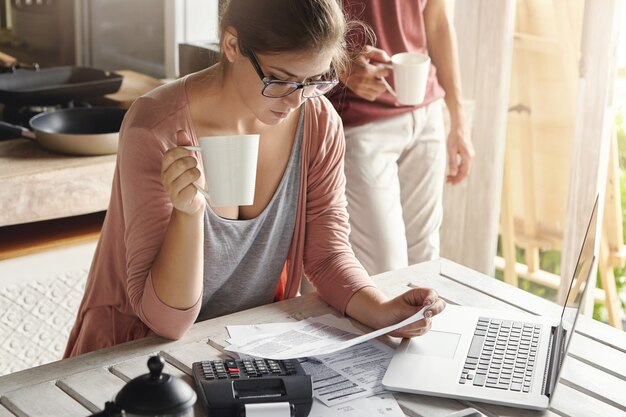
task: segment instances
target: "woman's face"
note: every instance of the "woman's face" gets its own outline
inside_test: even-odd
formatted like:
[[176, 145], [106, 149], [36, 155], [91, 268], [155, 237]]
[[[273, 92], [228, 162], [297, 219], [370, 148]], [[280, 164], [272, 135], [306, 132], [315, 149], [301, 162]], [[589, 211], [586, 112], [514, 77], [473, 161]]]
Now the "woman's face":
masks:
[[278, 98], [263, 97], [262, 92], [264, 85], [251, 60], [256, 58], [259, 67], [265, 77], [277, 80], [302, 82], [318, 80], [330, 70], [331, 58], [330, 53], [316, 52], [305, 52], [297, 51], [274, 54], [254, 54], [254, 58], [249, 58], [238, 52], [236, 61], [233, 65], [233, 73], [235, 86], [242, 100], [259, 121], [268, 125], [274, 125], [283, 121], [307, 99], [303, 97], [302, 89], [297, 90], [289, 95]]

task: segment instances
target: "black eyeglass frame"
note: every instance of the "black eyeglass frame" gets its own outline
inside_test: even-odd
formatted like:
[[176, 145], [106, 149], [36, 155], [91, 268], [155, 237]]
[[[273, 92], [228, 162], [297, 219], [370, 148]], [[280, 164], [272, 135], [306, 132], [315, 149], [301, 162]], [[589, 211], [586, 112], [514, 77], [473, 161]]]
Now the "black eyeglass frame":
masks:
[[[247, 57], [250, 61], [257, 74], [264, 85], [261, 94], [266, 97], [271, 98], [278, 98], [285, 97], [301, 89], [303, 90], [303, 97], [308, 98], [319, 97], [329, 92], [338, 84], [338, 80], [318, 80], [303, 82], [289, 81], [273, 79], [265, 76], [255, 55], [251, 50], [242, 50], [243, 55]], [[281, 95], [270, 95], [266, 94], [267, 88], [273, 84], [293, 85], [293, 90]], [[319, 93], [314, 95], [307, 95], [305, 88], [311, 86], [329, 86], [328, 90]]]

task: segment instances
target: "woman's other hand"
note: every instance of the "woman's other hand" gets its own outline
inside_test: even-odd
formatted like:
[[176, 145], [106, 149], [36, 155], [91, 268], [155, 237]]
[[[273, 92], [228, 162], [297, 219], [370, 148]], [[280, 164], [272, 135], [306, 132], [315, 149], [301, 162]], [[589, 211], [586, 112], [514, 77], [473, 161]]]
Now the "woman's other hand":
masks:
[[444, 300], [440, 299], [436, 291], [428, 288], [414, 288], [384, 303], [383, 311], [386, 313], [384, 318], [389, 322], [386, 326], [399, 322], [413, 315], [426, 306], [424, 313], [424, 319], [419, 320], [411, 324], [400, 328], [390, 333], [391, 336], [404, 337], [408, 338], [425, 334], [431, 328], [432, 322], [432, 317], [442, 312], [445, 308], [446, 304]]
[[186, 214], [193, 214], [204, 210], [206, 202], [204, 197], [198, 192], [193, 183], [201, 179], [201, 172], [198, 166], [198, 161], [192, 151], [185, 149], [184, 146], [193, 145], [188, 135], [185, 131], [179, 130], [176, 139], [177, 146], [166, 151], [163, 158], [161, 179], [165, 189], [169, 195], [175, 209]]
[[348, 315], [373, 328], [383, 328], [400, 322], [420, 311], [423, 307], [427, 306], [423, 319], [389, 333], [391, 336], [408, 338], [425, 334], [431, 327], [432, 317], [442, 312], [445, 308], [445, 301], [440, 298], [435, 290], [427, 288], [414, 288], [392, 299], [388, 300], [380, 290], [374, 287], [365, 287], [356, 293], [349, 302], [346, 311]]

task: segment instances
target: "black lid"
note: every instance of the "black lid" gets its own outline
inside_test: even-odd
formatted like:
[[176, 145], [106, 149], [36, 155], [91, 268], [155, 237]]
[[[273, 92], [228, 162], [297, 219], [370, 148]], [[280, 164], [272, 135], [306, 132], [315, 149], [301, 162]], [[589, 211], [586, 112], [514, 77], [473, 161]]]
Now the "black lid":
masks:
[[170, 414], [175, 415], [188, 411], [194, 404], [196, 400], [196, 393], [187, 383], [180, 379], [167, 374], [161, 374], [165, 363], [161, 357], [157, 355], [149, 358], [148, 362], [149, 374], [145, 374], [131, 380], [122, 388], [115, 398], [115, 404], [127, 413], [142, 415], [155, 415]]

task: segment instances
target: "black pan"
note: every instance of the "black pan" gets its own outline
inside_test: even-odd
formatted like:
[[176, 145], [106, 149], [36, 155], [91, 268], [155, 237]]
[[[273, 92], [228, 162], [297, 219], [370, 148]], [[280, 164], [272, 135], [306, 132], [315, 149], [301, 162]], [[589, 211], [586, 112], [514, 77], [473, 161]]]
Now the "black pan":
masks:
[[38, 114], [30, 119], [31, 131], [0, 121], [0, 131], [5, 131], [24, 138], [36, 140], [41, 146], [49, 150], [66, 154], [83, 155], [101, 155], [117, 153], [120, 126], [125, 115], [126, 109], [108, 107], [104, 108], [78, 108], [66, 109]]
[[36, 70], [17, 70], [13, 73], [0, 74], [0, 103], [16, 106], [39, 106], [65, 104], [71, 101], [80, 101], [117, 92], [121, 86], [123, 76], [109, 71], [85, 67], [53, 67]]

